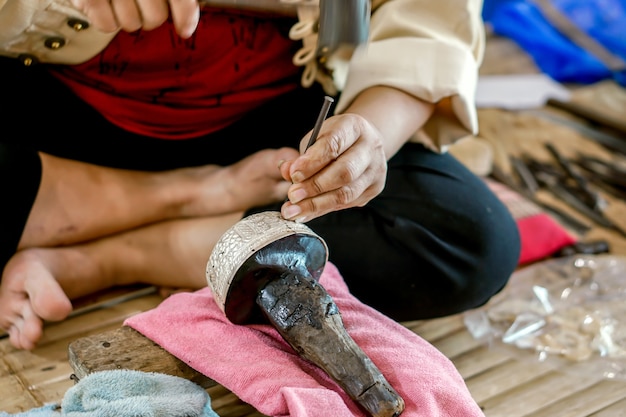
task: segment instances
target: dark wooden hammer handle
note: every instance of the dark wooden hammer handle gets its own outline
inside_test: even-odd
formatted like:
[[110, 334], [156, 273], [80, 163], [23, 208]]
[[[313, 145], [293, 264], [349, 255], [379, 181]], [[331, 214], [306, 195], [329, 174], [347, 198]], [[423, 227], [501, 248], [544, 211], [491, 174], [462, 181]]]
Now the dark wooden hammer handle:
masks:
[[374, 417], [398, 417], [404, 409], [404, 401], [388, 382], [377, 367], [356, 343], [347, 332], [338, 309], [332, 298], [321, 285], [311, 278], [288, 272], [270, 282], [258, 293], [257, 304], [286, 341], [305, 359], [320, 367], [340, 385], [348, 395]]

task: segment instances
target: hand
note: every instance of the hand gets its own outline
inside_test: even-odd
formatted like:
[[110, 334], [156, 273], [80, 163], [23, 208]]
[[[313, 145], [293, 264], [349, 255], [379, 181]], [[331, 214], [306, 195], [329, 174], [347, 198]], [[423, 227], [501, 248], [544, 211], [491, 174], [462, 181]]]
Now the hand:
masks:
[[[316, 142], [297, 159], [284, 162], [280, 168], [284, 178], [293, 183], [288, 192], [289, 200], [282, 206], [281, 213], [284, 218], [304, 222], [331, 212], [347, 208], [363, 206], [380, 193], [384, 187], [386, 177], [387, 163], [382, 134], [363, 117], [356, 114], [342, 114], [331, 117], [325, 121]], [[300, 142], [303, 147], [308, 141], [308, 136]]]
[[199, 20], [200, 10], [198, 0], [71, 0], [73, 5], [86, 16], [94, 27], [104, 32], [113, 32], [119, 29], [129, 32], [133, 32], [140, 29], [149, 30], [155, 29], [164, 23], [171, 12], [174, 24], [179, 35], [184, 38], [189, 38], [195, 30]]

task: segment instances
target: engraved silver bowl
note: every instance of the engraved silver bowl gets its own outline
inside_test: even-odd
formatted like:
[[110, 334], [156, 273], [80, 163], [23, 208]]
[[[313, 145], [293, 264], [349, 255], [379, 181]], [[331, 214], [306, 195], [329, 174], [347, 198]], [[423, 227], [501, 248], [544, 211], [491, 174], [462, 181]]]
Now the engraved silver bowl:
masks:
[[267, 211], [250, 215], [242, 219], [225, 232], [216, 244], [211, 254], [206, 267], [206, 277], [208, 284], [219, 307], [230, 321], [238, 324], [265, 321], [256, 304], [256, 295], [268, 281], [287, 271], [310, 276], [318, 280], [328, 259], [328, 249], [324, 240], [304, 224], [284, 219], [277, 211]]

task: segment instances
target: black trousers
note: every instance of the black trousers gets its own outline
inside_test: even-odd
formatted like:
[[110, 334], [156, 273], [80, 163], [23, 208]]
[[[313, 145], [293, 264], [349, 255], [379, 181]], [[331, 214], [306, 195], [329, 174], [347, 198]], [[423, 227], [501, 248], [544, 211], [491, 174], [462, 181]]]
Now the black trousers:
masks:
[[[361, 300], [397, 320], [415, 320], [449, 315], [482, 305], [503, 288], [517, 264], [520, 248], [518, 229], [508, 210], [491, 192], [481, 180], [448, 154], [436, 154], [417, 144], [406, 144], [389, 162], [385, 190], [365, 207], [338, 211], [308, 222], [308, 226], [325, 240], [329, 248], [329, 258], [339, 269], [353, 294]], [[0, 72], [3, 80], [10, 80], [0, 99], [5, 123], [17, 124], [19, 120], [27, 120], [21, 129], [5, 129], [0, 140], [0, 186], [4, 197], [0, 209], [0, 268], [4, 265], [15, 251], [39, 185], [41, 169], [37, 151], [111, 167], [153, 171], [208, 164], [228, 165], [260, 149], [287, 146], [297, 147], [304, 134], [312, 128], [322, 103], [324, 93], [319, 87], [300, 88], [261, 107], [228, 128], [216, 133], [192, 140], [168, 141], [140, 136], [122, 130], [108, 122], [49, 75], [43, 66], [26, 68], [9, 59], [0, 58]], [[256, 208], [249, 213], [278, 208], [279, 204], [272, 207]]]

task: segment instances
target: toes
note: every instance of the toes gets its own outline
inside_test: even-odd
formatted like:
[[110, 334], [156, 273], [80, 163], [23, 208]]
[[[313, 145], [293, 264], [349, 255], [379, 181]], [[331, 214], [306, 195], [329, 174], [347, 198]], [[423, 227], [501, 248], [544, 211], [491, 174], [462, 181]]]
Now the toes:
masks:
[[[31, 350], [35, 348], [37, 343], [41, 338], [43, 334], [43, 322], [42, 317], [47, 320], [51, 320], [56, 317], [65, 317], [71, 310], [71, 303], [69, 306], [69, 310], [63, 301], [55, 300], [51, 293], [52, 297], [43, 304], [35, 300], [26, 297], [22, 297], [18, 305], [12, 302], [12, 310], [4, 316], [3, 327], [8, 328], [9, 339], [12, 345], [19, 349]], [[41, 288], [43, 291], [42, 295], [46, 295], [46, 287], [44, 284]], [[40, 308], [35, 307], [40, 304]]]
[[20, 294], [8, 297], [3, 294], [0, 298], [0, 329], [4, 329], [8, 332], [17, 320], [21, 319], [21, 312], [24, 302], [28, 302], [28, 299]]
[[34, 306], [29, 299], [23, 299], [20, 312], [12, 318], [12, 322], [8, 330], [9, 338], [12, 345], [19, 349], [31, 350], [35, 348], [37, 343], [41, 338], [43, 334], [43, 321], [34, 309]]
[[32, 350], [36, 347], [36, 343], [40, 340], [43, 332], [41, 323], [39, 326], [35, 323], [28, 323], [20, 318], [7, 331], [10, 343], [17, 349]]
[[20, 349], [25, 349], [22, 345], [21, 339], [21, 335], [18, 327], [16, 326], [12, 326], [8, 329], [9, 339], [10, 342], [15, 348]]
[[39, 280], [31, 287], [28, 282], [25, 289], [30, 299], [30, 303], [35, 314], [44, 320], [51, 321], [59, 321], [64, 319], [69, 315], [72, 310], [72, 304], [67, 296], [57, 281], [52, 276], [51, 279], [45, 279]]
[[43, 322], [29, 310], [24, 312], [25, 317], [17, 319], [8, 331], [10, 343], [18, 349], [32, 350], [36, 347], [36, 343], [41, 339], [43, 332]]
[[36, 344], [41, 338], [43, 334], [43, 321], [33, 312], [31, 308], [28, 307], [23, 310], [23, 320], [21, 324], [21, 328], [19, 330], [19, 338], [22, 349], [31, 350], [35, 348]]
[[48, 321], [59, 321], [64, 319], [69, 315], [72, 310], [72, 305], [69, 299], [58, 283], [55, 279], [40, 281], [37, 289], [33, 291], [28, 291], [31, 302], [32, 308], [35, 314], [42, 319]]
[[36, 251], [23, 251], [13, 257], [5, 267], [0, 288], [0, 327], [8, 329], [10, 341], [16, 348], [31, 350], [42, 337], [44, 321], [58, 321], [67, 317], [72, 309], [72, 305], [50, 270]]

